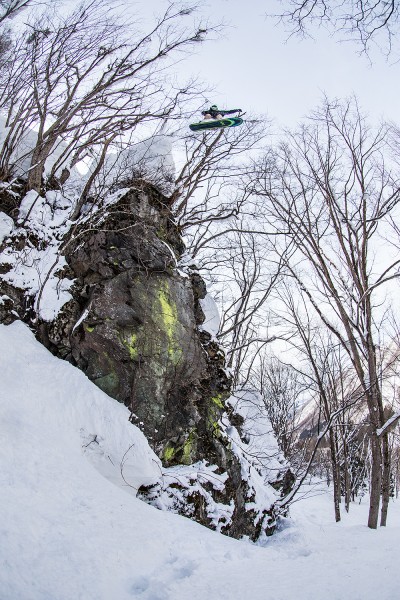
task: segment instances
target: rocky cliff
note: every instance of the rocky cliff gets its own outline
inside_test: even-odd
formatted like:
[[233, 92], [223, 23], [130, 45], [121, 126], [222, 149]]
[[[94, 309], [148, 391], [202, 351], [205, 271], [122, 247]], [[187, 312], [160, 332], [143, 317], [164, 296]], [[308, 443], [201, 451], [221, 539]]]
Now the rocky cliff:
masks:
[[[227, 404], [231, 383], [224, 369], [224, 354], [209, 334], [200, 328], [205, 318], [200, 304], [206, 293], [206, 286], [194, 267], [182, 268], [179, 262], [184, 251], [183, 243], [163, 195], [152, 185], [138, 181], [131, 187], [118, 192], [87, 212], [79, 223], [71, 223], [65, 216], [70, 208], [59, 192], [48, 192], [44, 198], [35, 195], [13, 203], [3, 193], [3, 235], [0, 241], [1, 301], [0, 318], [5, 323], [21, 317], [34, 328], [37, 336], [52, 352], [76, 365], [100, 388], [130, 409], [132, 423], [141, 428], [165, 467], [158, 486], [138, 491], [143, 499], [156, 505], [164, 505], [235, 537], [247, 535], [254, 539], [264, 530], [271, 531], [274, 526], [272, 490], [242, 452], [239, 432], [241, 420]], [[58, 289], [61, 306], [52, 312], [44, 306]], [[34, 261], [40, 277], [36, 279], [31, 265]]]

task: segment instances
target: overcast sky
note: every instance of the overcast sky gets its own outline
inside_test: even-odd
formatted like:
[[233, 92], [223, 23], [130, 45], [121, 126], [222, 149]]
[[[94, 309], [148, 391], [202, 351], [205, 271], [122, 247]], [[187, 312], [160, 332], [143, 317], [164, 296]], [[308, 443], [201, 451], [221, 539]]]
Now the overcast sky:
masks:
[[[273, 0], [215, 0], [211, 3], [202, 2], [202, 13], [209, 16], [217, 22], [224, 20], [229, 24], [222, 39], [205, 43], [196, 54], [181, 64], [180, 69], [188, 75], [198, 74], [216, 90], [209, 97], [210, 103], [217, 103], [220, 107], [239, 108], [260, 114], [266, 114], [280, 124], [292, 126], [305, 114], [318, 104], [325, 92], [330, 98], [348, 96], [355, 93], [359, 99], [362, 107], [375, 118], [382, 117], [399, 121], [400, 63], [392, 65], [377, 53], [372, 67], [366, 58], [358, 55], [355, 43], [340, 43], [323, 30], [315, 31], [315, 40], [287, 39], [288, 35], [283, 26], [278, 24], [276, 20], [265, 18], [266, 9], [274, 12], [278, 4]], [[136, 0], [135, 5], [146, 14], [159, 13], [166, 4], [165, 0]]]

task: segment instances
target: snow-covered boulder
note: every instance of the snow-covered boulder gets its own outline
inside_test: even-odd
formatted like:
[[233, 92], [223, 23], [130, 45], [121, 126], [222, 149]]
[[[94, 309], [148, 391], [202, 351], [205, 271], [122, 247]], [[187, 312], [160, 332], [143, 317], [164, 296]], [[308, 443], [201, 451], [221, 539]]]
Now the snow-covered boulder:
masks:
[[[3, 219], [5, 236], [0, 259], [0, 293], [4, 299], [0, 313], [3, 322], [8, 323], [18, 317], [25, 320], [35, 331], [38, 338], [56, 355], [75, 364], [104, 392], [129, 408], [129, 420], [139, 426], [162, 465], [162, 479], [138, 486], [140, 497], [160, 508], [177, 511], [211, 527], [235, 537], [246, 535], [255, 540], [264, 530], [275, 527], [273, 506], [278, 495], [258, 468], [246, 459], [239, 447], [240, 430], [229, 436], [231, 408], [227, 405], [231, 383], [225, 367], [225, 357], [215, 338], [218, 326], [218, 317], [215, 306], [198, 273], [189, 268], [184, 271], [179, 261], [184, 251], [182, 239], [168, 209], [168, 201], [158, 188], [140, 180], [132, 186], [103, 197], [98, 204], [85, 207], [80, 223], [70, 222], [71, 200], [59, 191], [48, 191], [42, 196], [32, 191], [23, 197], [13, 220]], [[88, 451], [97, 462], [101, 434], [89, 430], [84, 436]]]

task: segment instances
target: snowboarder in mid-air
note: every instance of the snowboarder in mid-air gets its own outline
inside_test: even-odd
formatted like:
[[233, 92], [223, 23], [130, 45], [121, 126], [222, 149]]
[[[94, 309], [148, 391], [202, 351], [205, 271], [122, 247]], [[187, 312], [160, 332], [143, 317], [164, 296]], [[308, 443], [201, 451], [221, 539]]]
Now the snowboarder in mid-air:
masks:
[[232, 115], [235, 113], [242, 113], [241, 109], [237, 109], [225, 110], [219, 109], [216, 105], [212, 105], [209, 109], [202, 111], [203, 120], [197, 123], [191, 124], [189, 126], [192, 131], [206, 130], [219, 128], [234, 127], [243, 124], [243, 119], [239, 116], [226, 117], [226, 115]]
[[224, 110], [220, 110], [217, 106], [218, 105], [212, 105], [208, 110], [202, 111], [201, 115], [202, 114], [204, 118], [204, 120], [217, 119], [223, 119], [225, 115], [228, 115], [236, 113], [242, 113], [241, 109]]

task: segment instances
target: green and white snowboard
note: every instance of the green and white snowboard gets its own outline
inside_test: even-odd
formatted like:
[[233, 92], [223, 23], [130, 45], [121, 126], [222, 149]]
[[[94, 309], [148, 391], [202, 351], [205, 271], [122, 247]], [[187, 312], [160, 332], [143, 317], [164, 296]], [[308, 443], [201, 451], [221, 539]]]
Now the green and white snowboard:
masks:
[[229, 117], [231, 118], [213, 119], [206, 120], [196, 123], [188, 125], [192, 131], [199, 131], [204, 130], [225, 128], [230, 127], [234, 127], [242, 124], [244, 120], [239, 117]]

